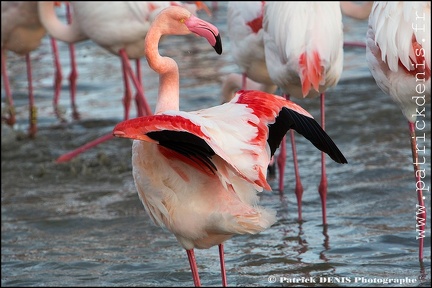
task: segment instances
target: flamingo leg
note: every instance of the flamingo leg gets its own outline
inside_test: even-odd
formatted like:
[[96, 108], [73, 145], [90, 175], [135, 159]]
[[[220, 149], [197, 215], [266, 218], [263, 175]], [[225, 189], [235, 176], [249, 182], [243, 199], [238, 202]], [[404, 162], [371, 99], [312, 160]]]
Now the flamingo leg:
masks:
[[423, 156], [423, 161], [419, 161], [418, 152], [417, 142], [416, 140], [415, 123], [409, 122], [409, 126], [411, 141], [411, 146], [413, 162], [415, 178], [416, 180], [416, 189], [418, 200], [418, 205], [416, 214], [416, 218], [417, 222], [416, 226], [418, 234], [419, 246], [419, 258], [422, 262], [423, 258], [423, 251], [425, 230], [426, 216], [426, 211], [424, 202], [423, 191], [425, 184], [421, 178], [422, 174], [420, 167], [420, 164], [425, 164], [425, 159]]
[[222, 285], [223, 287], [227, 287], [227, 281], [225, 265], [224, 254], [224, 248], [223, 244], [219, 244], [219, 249], [220, 263], [221, 269], [222, 281]]
[[198, 270], [194, 253], [194, 250], [192, 249], [188, 250], [186, 250], [188, 257], [192, 274], [195, 287], [201, 287], [200, 279], [199, 277]]
[[131, 99], [131, 91], [128, 76], [127, 67], [128, 63], [130, 66], [129, 60], [126, 56], [126, 59], [122, 58], [122, 70], [124, 82], [124, 95], [123, 99], [124, 113], [124, 118], [125, 120], [129, 119], [129, 115]]
[[[326, 173], [326, 163], [325, 165], [326, 154], [323, 152], [321, 152], [321, 180], [318, 188], [321, 200], [322, 208], [322, 213], [323, 225], [327, 225], [326, 216], [326, 205], [327, 189], [328, 185]], [[321, 125], [323, 130], [325, 131], [325, 95], [323, 92], [320, 96], [321, 98]]]
[[63, 79], [61, 68], [61, 64], [60, 64], [58, 48], [57, 42], [54, 37], [50, 37], [50, 40], [53, 54], [55, 71], [54, 84], [54, 91], [53, 106], [56, 117], [62, 122], [66, 122], [66, 120], [63, 116], [60, 109], [59, 104], [59, 100], [61, 91], [62, 77]]
[[[146, 114], [145, 100], [145, 96], [142, 94], [138, 92], [138, 89], [135, 95], [135, 99], [138, 117], [145, 116]], [[144, 87], [142, 79], [141, 67], [141, 63], [140, 59], [135, 59], [136, 67], [136, 77], [140, 86], [142, 87], [142, 91], [144, 92]]]
[[144, 101], [144, 107], [146, 111], [146, 115], [151, 115], [153, 114], [151, 109], [144, 96], [143, 88], [138, 79], [134, 73], [129, 61], [125, 61], [128, 60], [128, 57], [125, 50], [121, 49], [119, 52], [119, 56], [120, 56], [125, 65], [126, 70], [127, 74], [131, 79], [140, 96], [137, 98]]
[[295, 135], [293, 130], [290, 130], [290, 135], [292, 148], [294, 167], [296, 184], [295, 187], [295, 194], [297, 199], [298, 211], [298, 221], [302, 221], [302, 197], [304, 189], [303, 188], [299, 171], [298, 159], [297, 157], [295, 139]]
[[[73, 119], [78, 120], [80, 119], [80, 114], [77, 107], [76, 102], [77, 81], [78, 75], [75, 54], [75, 48], [73, 43], [69, 43], [71, 44], [68, 44], [69, 48], [71, 71], [69, 77], [69, 83], [70, 95], [72, 111], [72, 115]], [[69, 2], [66, 2], [66, 13], [68, 25], [72, 23], [72, 15], [71, 11], [70, 4]]]
[[29, 137], [33, 139], [36, 135], [37, 131], [37, 109], [35, 105], [33, 89], [32, 82], [32, 71], [31, 66], [30, 53], [27, 53], [25, 57], [26, 57], [27, 69], [28, 84], [29, 100], [29, 119], [30, 123], [29, 130]]
[[284, 175], [286, 159], [286, 136], [284, 136], [280, 145], [280, 149], [279, 154], [277, 160], [278, 169], [279, 173], [279, 193], [282, 197], [284, 189]]
[[115, 137], [110, 133], [109, 133], [83, 145], [76, 149], [72, 151], [62, 155], [56, 159], [56, 163], [60, 163], [69, 161], [73, 158], [86, 151], [96, 146], [113, 138]]
[[[297, 199], [298, 211], [298, 221], [302, 221], [302, 197], [304, 190], [304, 189], [301, 182], [301, 177], [300, 177], [298, 161], [296, 150], [295, 138], [295, 134], [293, 130], [291, 128], [290, 133], [291, 143], [292, 149], [294, 166], [295, 178], [296, 183], [295, 186], [295, 194]], [[290, 99], [289, 95], [284, 96], [289, 100]]]
[[71, 70], [70, 74], [68, 78], [69, 82], [70, 98], [71, 99], [72, 115], [73, 119], [78, 120], [81, 118], [80, 114], [77, 107], [76, 100], [77, 82], [78, 74], [75, 56], [75, 51], [74, 44], [69, 44], [69, 49], [71, 65]]
[[16, 113], [11, 91], [10, 86], [9, 78], [7, 73], [6, 60], [7, 59], [6, 54], [6, 50], [2, 49], [1, 54], [2, 59], [1, 60], [1, 70], [6, 96], [7, 101], [9, 106], [8, 109], [9, 117], [5, 119], [6, 123], [10, 126], [13, 126], [16, 122]]

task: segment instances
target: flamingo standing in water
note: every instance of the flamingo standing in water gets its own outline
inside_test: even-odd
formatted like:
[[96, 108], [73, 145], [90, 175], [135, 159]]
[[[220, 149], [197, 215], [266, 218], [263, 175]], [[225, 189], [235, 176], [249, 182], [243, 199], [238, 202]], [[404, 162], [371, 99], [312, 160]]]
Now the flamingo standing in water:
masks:
[[424, 145], [417, 146], [417, 137], [425, 142], [424, 137], [416, 136], [416, 128], [420, 130], [425, 129], [425, 106], [430, 103], [431, 85], [431, 23], [430, 2], [392, 2], [376, 1], [373, 6], [369, 19], [367, 35], [366, 59], [371, 72], [381, 90], [392, 98], [395, 103], [399, 106], [408, 122], [409, 126], [414, 171], [419, 208], [417, 218], [417, 227], [419, 231], [419, 259], [423, 259], [424, 234], [426, 221], [426, 211], [424, 202], [423, 191], [426, 185], [423, 181], [425, 171], [420, 168], [420, 164], [424, 164], [426, 157], [419, 157], [418, 153], [425, 150]]
[[193, 33], [206, 38], [220, 55], [222, 51], [219, 33], [216, 27], [196, 17], [181, 7], [171, 7], [162, 11], [153, 22], [145, 41], [145, 54], [150, 67], [159, 74], [159, 90], [155, 114], [127, 120], [116, 125], [112, 133], [117, 137], [133, 139], [132, 154], [133, 177], [140, 198], [148, 214], [155, 224], [166, 228], [174, 234], [182, 247], [187, 251], [195, 286], [201, 286], [194, 255], [194, 249], [206, 249], [218, 245], [219, 249], [223, 285], [227, 286], [223, 248], [223, 242], [238, 234], [256, 234], [270, 227], [275, 221], [275, 212], [258, 206], [258, 192], [271, 189], [267, 181], [265, 172], [272, 156], [288, 129], [295, 129], [319, 149], [329, 154], [332, 159], [339, 163], [347, 163], [346, 159], [331, 139], [309, 113], [294, 103], [281, 97], [260, 91], [240, 90], [230, 102], [218, 106], [191, 112], [179, 111], [179, 73], [177, 64], [172, 58], [160, 56], [158, 49], [159, 41], [163, 35], [181, 35]]
[[[7, 56], [7, 51], [11, 51], [19, 55], [25, 55], [27, 67], [29, 106], [30, 114], [29, 136], [32, 138], [37, 135], [37, 110], [34, 99], [32, 80], [32, 74], [30, 53], [39, 47], [46, 34], [46, 29], [41, 25], [37, 7], [37, 2], [27, 1], [1, 1], [1, 13], [2, 17], [1, 32], [2, 68], [2, 72], [6, 97], [8, 104], [8, 112], [9, 116], [5, 118], [6, 124], [13, 126], [16, 122], [15, 109], [6, 66]], [[57, 44], [54, 38], [50, 38], [53, 52], [54, 64], [56, 69], [55, 73], [54, 92], [53, 105], [56, 115], [60, 120], [64, 121], [59, 111], [58, 104], [61, 88], [62, 75], [58, 52]], [[74, 95], [71, 93], [72, 104], [74, 104]], [[76, 66], [72, 65], [73, 70]]]
[[[183, 3], [176, 1], [169, 2], [159, 1], [152, 1], [144, 2], [136, 1], [122, 2], [118, 1], [112, 2], [93, 2], [89, 1], [83, 2], [71, 2], [73, 13], [72, 23], [68, 25], [61, 22], [55, 13], [53, 1], [39, 1], [39, 11], [42, 23], [53, 38], [69, 43], [74, 43], [90, 39], [113, 54], [118, 55], [121, 59], [125, 91], [123, 100], [124, 112], [124, 119], [129, 119], [129, 109], [132, 97], [129, 80], [131, 79], [136, 89], [137, 93], [135, 98], [138, 116], [151, 115], [151, 109], [145, 98], [141, 75], [140, 60], [144, 55], [143, 44], [152, 19], [160, 10], [168, 5], [182, 6], [195, 13], [199, 9], [209, 9], [200, 2], [193, 4]], [[59, 157], [56, 162], [63, 162], [68, 161], [79, 154], [113, 137], [110, 133], [86, 144], [74, 150]], [[137, 70], [135, 75], [128, 59], [135, 59]]]
[[[342, 17], [339, 2], [266, 2], [263, 21], [265, 56], [268, 70], [271, 79], [288, 97], [293, 96], [297, 98], [314, 97], [321, 96], [321, 123], [323, 130], [325, 126], [325, 114], [324, 93], [328, 88], [336, 85], [340, 78], [343, 66], [343, 40]], [[298, 219], [302, 221], [301, 204], [303, 189], [300, 178], [293, 129], [290, 133], [293, 153], [296, 184], [295, 190], [298, 206]], [[322, 175], [319, 189], [322, 205], [323, 224], [326, 225], [326, 209], [327, 179], [325, 167], [325, 154], [322, 152]], [[279, 173], [283, 175], [286, 161], [285, 152], [286, 144], [283, 140], [278, 160]]]

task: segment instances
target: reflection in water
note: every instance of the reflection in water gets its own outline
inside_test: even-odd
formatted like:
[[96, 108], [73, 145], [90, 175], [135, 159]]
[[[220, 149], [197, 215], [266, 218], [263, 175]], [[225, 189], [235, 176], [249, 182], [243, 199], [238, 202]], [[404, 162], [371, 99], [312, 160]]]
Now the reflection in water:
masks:
[[328, 228], [328, 225], [323, 225], [323, 230], [324, 240], [323, 247], [324, 245], [324, 250], [320, 252], [320, 259], [326, 262], [329, 262], [329, 259], [326, 257], [325, 252], [329, 250], [330, 250], [329, 237], [327, 232]]

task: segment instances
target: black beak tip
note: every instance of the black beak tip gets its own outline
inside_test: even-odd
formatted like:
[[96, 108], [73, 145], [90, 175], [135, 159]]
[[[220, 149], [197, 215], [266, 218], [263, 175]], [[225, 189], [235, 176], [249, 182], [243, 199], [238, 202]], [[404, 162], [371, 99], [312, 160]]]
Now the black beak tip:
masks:
[[216, 42], [214, 46], [213, 47], [215, 50], [219, 55], [222, 54], [222, 43], [221, 38], [219, 33], [216, 37]]

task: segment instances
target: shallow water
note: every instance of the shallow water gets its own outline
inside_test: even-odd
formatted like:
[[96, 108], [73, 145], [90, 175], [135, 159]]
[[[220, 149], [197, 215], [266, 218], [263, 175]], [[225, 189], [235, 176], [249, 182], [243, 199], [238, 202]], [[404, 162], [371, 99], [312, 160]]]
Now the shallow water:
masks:
[[[113, 126], [123, 118], [120, 60], [88, 41], [76, 45], [79, 74], [77, 99], [82, 121], [71, 121], [67, 78], [69, 71], [68, 47], [60, 42], [64, 78], [61, 102], [68, 124], [60, 124], [52, 112], [52, 64], [50, 43], [46, 38], [44, 44], [32, 54], [39, 129], [36, 140], [26, 138], [28, 101], [24, 60], [10, 53], [8, 65], [19, 120], [13, 130], [2, 124], [2, 281], [1, 286], [189, 286], [193, 284], [186, 253], [170, 233], [154, 226], [142, 207], [134, 187], [130, 163], [131, 141], [113, 138], [67, 163], [57, 164], [53, 161], [62, 154], [112, 131]], [[427, 222], [423, 264], [419, 263], [415, 216], [417, 199], [413, 175], [408, 126], [398, 107], [376, 85], [370, 74], [361, 48], [347, 48], [345, 52], [344, 72], [340, 83], [328, 92], [326, 129], [348, 160], [348, 165], [338, 165], [327, 158], [327, 172], [329, 183], [327, 202], [327, 228], [322, 227], [320, 198], [317, 189], [320, 178], [320, 153], [299, 135], [296, 139], [303, 187], [303, 223], [298, 223], [291, 156], [289, 152], [285, 177], [285, 198], [281, 199], [277, 190], [277, 179], [269, 181], [275, 191], [261, 193], [262, 205], [277, 210], [278, 223], [258, 235], [233, 237], [224, 244], [228, 286], [431, 286], [430, 217]], [[211, 20], [204, 13], [199, 16], [216, 24], [221, 33], [224, 51], [219, 57], [203, 39], [192, 37], [168, 37], [160, 46], [163, 53], [178, 60], [181, 76], [181, 110], [192, 110], [218, 105], [222, 76], [238, 70], [229, 53], [230, 47], [226, 32], [226, 3], [221, 1]], [[217, 247], [207, 250], [195, 250], [202, 284], [206, 286], [221, 286]], [[155, 107], [158, 82], [157, 76], [143, 60], [142, 65], [145, 92], [151, 106]], [[346, 41], [363, 41], [365, 33], [366, 22], [345, 19]], [[426, 125], [426, 147], [426, 182], [430, 184], [430, 125]], [[319, 100], [296, 101], [319, 120]], [[430, 214], [430, 191], [425, 191], [428, 217]], [[430, 106], [425, 110], [430, 123]]]

